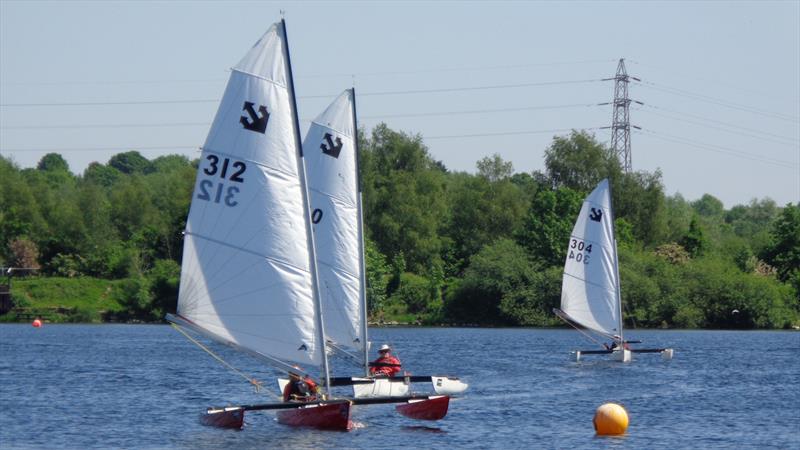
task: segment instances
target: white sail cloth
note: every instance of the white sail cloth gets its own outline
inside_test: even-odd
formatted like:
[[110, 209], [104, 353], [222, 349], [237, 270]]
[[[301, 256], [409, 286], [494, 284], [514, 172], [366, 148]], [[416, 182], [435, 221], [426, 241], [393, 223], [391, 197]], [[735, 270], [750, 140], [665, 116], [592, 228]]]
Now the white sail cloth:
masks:
[[360, 219], [358, 208], [359, 196], [355, 139], [356, 134], [353, 107], [353, 91], [348, 89], [336, 98], [333, 103], [312, 122], [303, 144], [314, 233], [322, 310], [325, 321], [326, 338], [332, 340], [336, 345], [349, 350], [362, 350], [365, 341], [362, 330], [363, 312], [361, 305], [361, 247]]
[[318, 365], [322, 363], [324, 346], [318, 342], [310, 260], [310, 239], [300, 171], [301, 167], [289, 81], [286, 44], [282, 22], [273, 25], [233, 69], [225, 92], [203, 149], [186, 230], [177, 314], [198, 326], [230, 342], [267, 356], [290, 362]]
[[562, 286], [561, 309], [571, 320], [587, 328], [610, 337], [621, 334], [621, 329], [617, 259], [613, 228], [613, 215], [611, 208], [610, 190], [608, 180], [603, 180], [585, 200], [572, 232], [567, 248]]

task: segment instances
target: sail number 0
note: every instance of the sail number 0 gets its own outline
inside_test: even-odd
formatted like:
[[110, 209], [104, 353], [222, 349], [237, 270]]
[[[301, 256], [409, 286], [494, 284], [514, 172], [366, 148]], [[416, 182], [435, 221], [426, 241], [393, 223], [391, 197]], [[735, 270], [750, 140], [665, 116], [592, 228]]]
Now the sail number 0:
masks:
[[571, 239], [568, 251], [569, 251], [568, 260], [573, 259], [577, 262], [581, 262], [588, 265], [590, 258], [590, 254], [592, 250], [592, 244], [587, 245], [582, 241], [574, 239]]
[[[224, 181], [228, 181], [239, 183], [243, 183], [244, 179], [242, 176], [246, 170], [246, 164], [241, 161], [235, 161], [231, 162], [229, 158], [223, 158], [220, 168], [220, 158], [216, 155], [210, 154], [205, 158], [209, 161], [209, 165], [203, 169], [203, 173], [209, 176], [213, 176], [218, 174], [223, 181], [216, 183], [216, 188], [214, 182], [208, 179], [202, 180], [199, 185], [197, 198], [201, 200], [210, 201], [217, 203], [223, 202], [226, 206], [234, 207], [239, 204], [234, 198], [236, 194], [241, 190], [236, 186], [226, 186]], [[229, 167], [233, 167], [230, 171], [230, 177], [226, 179], [229, 172]]]

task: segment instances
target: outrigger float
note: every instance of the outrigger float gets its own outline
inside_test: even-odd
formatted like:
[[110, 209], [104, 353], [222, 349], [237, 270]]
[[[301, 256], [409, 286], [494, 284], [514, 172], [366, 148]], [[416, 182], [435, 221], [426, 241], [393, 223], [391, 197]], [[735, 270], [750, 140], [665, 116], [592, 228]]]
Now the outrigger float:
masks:
[[[319, 401], [304, 403], [290, 402], [211, 408], [200, 417], [203, 424], [226, 428], [242, 428], [246, 411], [276, 410], [279, 424], [345, 431], [350, 428], [351, 406], [398, 402], [397, 411], [410, 418], [436, 421], [446, 415], [450, 400], [445, 396], [412, 396], [365, 399], [332, 397], [323, 314], [335, 314], [322, 306], [318, 266], [326, 264], [325, 259], [317, 260], [312, 223], [318, 223], [324, 213], [310, 209], [305, 157], [302, 150], [285, 21], [281, 20], [269, 29], [234, 68], [202, 151], [185, 234], [177, 312], [165, 317], [189, 339], [201, 346], [183, 330], [189, 329], [205, 337], [249, 355], [280, 370], [311, 376], [296, 365], [319, 368], [324, 387]], [[340, 155], [341, 139], [327, 134], [319, 152], [329, 158]]]
[[207, 412], [201, 416], [201, 422], [206, 425], [218, 427], [239, 429], [243, 428], [245, 411], [277, 410], [277, 418], [278, 422], [286, 425], [345, 431], [350, 430], [353, 425], [350, 419], [350, 406], [398, 403], [396, 410], [401, 414], [412, 419], [423, 420], [439, 420], [446, 416], [449, 405], [449, 396], [436, 396], [414, 395], [415, 396], [376, 398], [352, 399], [337, 399], [304, 403], [275, 403], [232, 406], [217, 408], [209, 408]]

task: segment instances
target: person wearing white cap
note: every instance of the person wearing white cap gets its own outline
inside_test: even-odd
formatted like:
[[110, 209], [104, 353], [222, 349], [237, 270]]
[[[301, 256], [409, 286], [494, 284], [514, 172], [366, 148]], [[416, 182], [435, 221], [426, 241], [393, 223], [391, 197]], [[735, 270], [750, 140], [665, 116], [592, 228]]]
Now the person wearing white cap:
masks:
[[401, 364], [400, 360], [391, 354], [391, 346], [384, 344], [378, 349], [380, 357], [370, 363], [370, 374], [374, 376], [385, 376], [389, 377], [393, 376], [401, 370]]

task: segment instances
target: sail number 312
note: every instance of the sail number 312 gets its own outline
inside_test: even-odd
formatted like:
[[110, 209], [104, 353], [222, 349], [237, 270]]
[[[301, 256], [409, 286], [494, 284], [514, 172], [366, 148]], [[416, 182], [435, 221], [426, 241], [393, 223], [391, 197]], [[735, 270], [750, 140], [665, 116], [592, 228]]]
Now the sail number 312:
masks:
[[587, 245], [582, 241], [571, 238], [568, 251], [568, 261], [573, 259], [577, 262], [585, 264], [589, 264], [589, 262], [592, 250], [592, 244]]
[[216, 183], [209, 179], [205, 179], [201, 180], [198, 188], [197, 198], [201, 200], [210, 201], [217, 203], [221, 202], [230, 207], [234, 207], [239, 204], [235, 199], [236, 194], [240, 192], [239, 187], [232, 185], [226, 185], [226, 182], [243, 183], [244, 181], [243, 175], [246, 170], [246, 164], [241, 161], [232, 161], [228, 158], [224, 158], [221, 162], [217, 155], [209, 154], [206, 158], [208, 165], [203, 169], [203, 173], [210, 177], [217, 175], [223, 180]]

